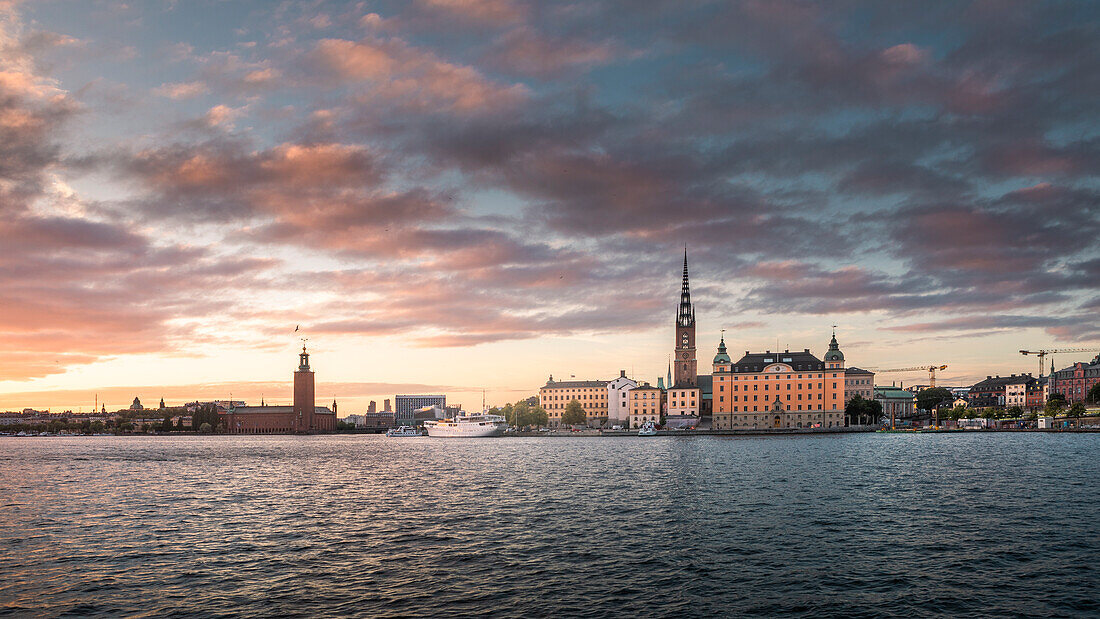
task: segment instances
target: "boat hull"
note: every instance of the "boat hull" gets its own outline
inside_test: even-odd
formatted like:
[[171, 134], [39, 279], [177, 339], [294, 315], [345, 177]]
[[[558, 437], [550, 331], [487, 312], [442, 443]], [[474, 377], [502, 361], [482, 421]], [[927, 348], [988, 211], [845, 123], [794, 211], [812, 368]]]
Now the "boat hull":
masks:
[[506, 424], [488, 424], [484, 425], [476, 424], [432, 424], [424, 423], [429, 437], [455, 437], [459, 438], [464, 437], [470, 438], [491, 437], [498, 437], [503, 435], [507, 426]]

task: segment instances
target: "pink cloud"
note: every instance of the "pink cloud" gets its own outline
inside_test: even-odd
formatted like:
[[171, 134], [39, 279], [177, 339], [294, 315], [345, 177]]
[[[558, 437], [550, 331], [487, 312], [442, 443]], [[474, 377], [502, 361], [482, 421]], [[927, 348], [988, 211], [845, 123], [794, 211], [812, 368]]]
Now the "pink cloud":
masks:
[[396, 38], [383, 40], [367, 38], [357, 42], [341, 39], [326, 39], [319, 42], [312, 55], [320, 67], [336, 76], [359, 84], [367, 90], [368, 96], [394, 103], [410, 104], [427, 109], [442, 109], [465, 113], [491, 110], [518, 104], [527, 98], [529, 91], [522, 85], [505, 85], [489, 80], [474, 68], [444, 61], [431, 52], [413, 47]]

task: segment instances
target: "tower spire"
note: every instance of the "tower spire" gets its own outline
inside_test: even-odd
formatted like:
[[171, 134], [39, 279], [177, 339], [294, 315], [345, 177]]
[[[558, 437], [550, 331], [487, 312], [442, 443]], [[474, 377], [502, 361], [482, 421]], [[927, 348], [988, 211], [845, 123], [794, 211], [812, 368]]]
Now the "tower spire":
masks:
[[690, 297], [689, 278], [687, 248], [685, 244], [681, 294], [677, 317], [677, 326], [686, 327], [694, 326], [695, 322], [695, 314]]

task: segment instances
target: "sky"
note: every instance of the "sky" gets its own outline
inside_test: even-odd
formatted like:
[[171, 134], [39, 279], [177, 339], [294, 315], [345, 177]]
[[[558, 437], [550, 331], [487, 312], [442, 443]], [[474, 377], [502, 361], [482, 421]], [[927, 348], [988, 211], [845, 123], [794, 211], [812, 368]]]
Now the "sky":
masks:
[[[308, 338], [320, 402], [336, 398], [343, 415], [399, 393], [441, 393], [470, 408], [533, 396], [547, 378], [610, 379], [623, 370], [643, 381], [663, 375], [671, 352], [683, 254], [688, 247], [701, 369], [709, 367], [723, 329], [731, 354], [782, 347], [824, 353], [834, 324], [849, 366], [886, 368], [946, 363], [939, 382], [964, 386], [988, 375], [1038, 371], [1037, 361], [1019, 349], [1084, 348], [1100, 352], [1100, 105], [1100, 4], [1080, 2], [798, 2], [431, 0], [400, 2], [0, 0], [0, 409], [126, 407], [135, 395], [147, 403], [229, 398], [289, 404], [301, 337]], [[926, 382], [927, 373], [880, 373], [878, 384]], [[1054, 354], [1059, 368], [1096, 354]]]

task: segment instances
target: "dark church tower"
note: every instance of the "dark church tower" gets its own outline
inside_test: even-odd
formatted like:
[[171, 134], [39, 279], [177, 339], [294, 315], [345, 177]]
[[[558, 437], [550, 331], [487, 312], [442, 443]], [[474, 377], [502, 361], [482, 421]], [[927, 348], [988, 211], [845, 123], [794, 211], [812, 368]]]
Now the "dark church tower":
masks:
[[682, 287], [680, 301], [676, 321], [676, 331], [674, 371], [673, 387], [697, 387], [696, 337], [695, 330], [695, 311], [690, 299], [688, 272], [687, 251], [685, 247]]
[[314, 429], [313, 416], [315, 409], [315, 377], [309, 366], [309, 355], [306, 351], [304, 344], [300, 356], [300, 365], [294, 376], [294, 413], [297, 432], [308, 432]]

